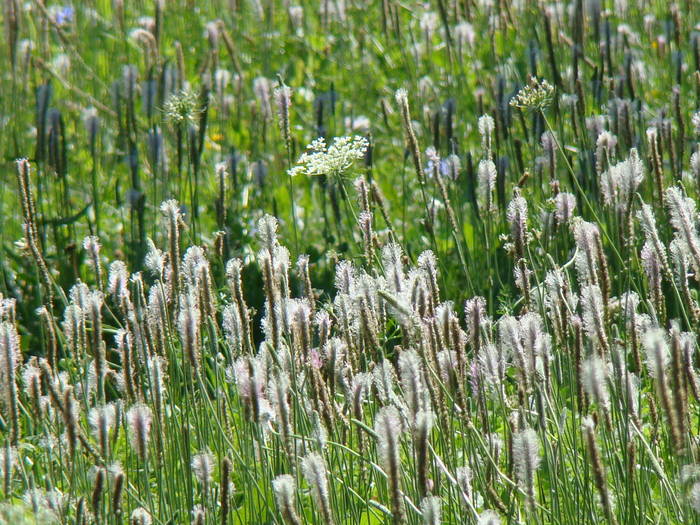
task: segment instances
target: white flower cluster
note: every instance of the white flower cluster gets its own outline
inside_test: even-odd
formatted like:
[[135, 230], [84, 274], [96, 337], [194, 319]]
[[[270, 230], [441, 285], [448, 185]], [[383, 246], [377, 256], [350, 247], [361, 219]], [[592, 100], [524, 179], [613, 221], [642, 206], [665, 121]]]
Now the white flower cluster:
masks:
[[291, 168], [288, 172], [291, 177], [301, 174], [312, 176], [318, 175], [341, 176], [351, 167], [354, 161], [363, 158], [368, 147], [368, 141], [363, 137], [355, 135], [335, 138], [332, 144], [328, 146], [323, 138], [318, 138], [307, 146], [307, 151], [300, 156], [295, 167]]
[[510, 100], [510, 106], [521, 109], [542, 110], [550, 103], [554, 92], [554, 87], [544, 79], [540, 80], [531, 76], [528, 83]]

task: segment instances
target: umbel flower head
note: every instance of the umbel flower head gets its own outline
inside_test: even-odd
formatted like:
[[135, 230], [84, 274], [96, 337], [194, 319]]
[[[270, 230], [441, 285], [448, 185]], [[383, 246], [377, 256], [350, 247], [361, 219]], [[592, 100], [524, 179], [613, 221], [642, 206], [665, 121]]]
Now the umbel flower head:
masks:
[[527, 85], [522, 88], [510, 101], [510, 105], [515, 108], [533, 110], [542, 110], [549, 105], [554, 92], [554, 87], [545, 80], [539, 80], [535, 77], [530, 77]]
[[353, 162], [363, 158], [368, 147], [368, 141], [363, 137], [355, 135], [335, 138], [332, 144], [328, 146], [322, 137], [315, 140], [307, 146], [307, 151], [300, 156], [295, 167], [291, 168], [287, 173], [291, 176], [305, 174], [310, 176], [319, 175], [326, 175], [332, 177], [340, 177], [352, 166]]
[[166, 118], [172, 125], [184, 125], [194, 122], [200, 110], [198, 104], [198, 94], [190, 89], [185, 89], [173, 94], [166, 100], [163, 109]]

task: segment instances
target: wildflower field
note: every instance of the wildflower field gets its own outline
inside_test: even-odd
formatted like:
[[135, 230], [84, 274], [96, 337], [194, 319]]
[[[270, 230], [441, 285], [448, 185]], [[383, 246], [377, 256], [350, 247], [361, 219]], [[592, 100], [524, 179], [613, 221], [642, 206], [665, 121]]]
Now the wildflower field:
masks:
[[12, 525], [453, 524], [700, 524], [700, 210], [700, 3], [693, 0], [317, 0], [74, 0], [3, 0], [0, 95], [0, 523]]

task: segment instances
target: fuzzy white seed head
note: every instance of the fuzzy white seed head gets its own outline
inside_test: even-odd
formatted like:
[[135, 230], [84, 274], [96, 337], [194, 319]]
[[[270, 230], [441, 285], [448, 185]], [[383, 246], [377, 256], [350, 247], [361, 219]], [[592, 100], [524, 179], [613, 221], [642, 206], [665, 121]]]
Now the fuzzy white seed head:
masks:
[[146, 269], [156, 278], [162, 278], [166, 265], [164, 252], [157, 248], [152, 240], [150, 238], [147, 240], [148, 248], [144, 263]]
[[477, 525], [501, 525], [501, 520], [499, 516], [494, 511], [490, 510], [486, 510], [480, 514], [478, 520]]
[[407, 92], [405, 88], [399, 88], [395, 93], [395, 98], [397, 102], [400, 106], [403, 106], [408, 104], [408, 96]]
[[682, 238], [688, 245], [693, 250], [697, 251], [700, 244], [698, 237], [696, 226], [696, 202], [691, 198], [685, 197], [682, 190], [678, 187], [671, 187], [666, 190], [665, 195], [672, 225], [678, 236]]
[[479, 134], [483, 137], [492, 135], [495, 129], [495, 123], [493, 118], [490, 115], [486, 114], [481, 116], [478, 120], [478, 128]]
[[7, 483], [11, 480], [14, 467], [16, 466], [18, 457], [16, 448], [11, 446], [7, 443], [0, 451], [0, 480], [6, 480]]
[[296, 483], [294, 477], [288, 474], [284, 474], [276, 477], [272, 482], [273, 491], [276, 503], [281, 512], [285, 515], [289, 515], [294, 513], [294, 501], [296, 497]]
[[129, 276], [127, 268], [124, 262], [120, 261], [113, 261], [109, 267], [108, 282], [108, 291], [115, 299], [120, 300], [130, 297], [128, 288]]
[[372, 381], [377, 393], [377, 396], [381, 402], [385, 404], [395, 397], [394, 389], [396, 382], [396, 373], [392, 364], [389, 360], [385, 359], [382, 362], [375, 366], [372, 372]]
[[231, 346], [233, 356], [239, 356], [242, 350], [244, 341], [244, 335], [242, 322], [237, 302], [224, 307], [222, 314], [222, 324], [227, 340]]
[[99, 253], [101, 246], [99, 242], [99, 238], [96, 236], [86, 236], [83, 241], [83, 247], [90, 255], [95, 257], [99, 256]]
[[591, 398], [594, 401], [606, 410], [610, 409], [610, 404], [609, 393], [607, 387], [607, 364], [598, 356], [594, 356], [586, 360], [582, 365], [582, 383], [587, 393]]
[[485, 206], [490, 207], [491, 205], [492, 195], [496, 185], [497, 175], [497, 171], [495, 163], [489, 159], [479, 161], [477, 173], [477, 190], [479, 198], [483, 201]]
[[165, 215], [169, 220], [176, 222], [181, 218], [181, 212], [179, 203], [174, 199], [164, 201], [161, 205], [160, 208], [161, 213]]
[[700, 482], [695, 482], [692, 486], [689, 493], [689, 502], [692, 508], [698, 513], [700, 513]]
[[267, 214], [260, 218], [257, 224], [257, 235], [262, 245], [267, 249], [269, 254], [274, 254], [278, 242], [277, 238], [278, 220], [271, 215]]
[[669, 347], [665, 331], [661, 328], [651, 328], [643, 335], [643, 344], [646, 355], [646, 361], [651, 376], [657, 378], [662, 374], [669, 362]]
[[330, 516], [330, 508], [328, 479], [326, 467], [324, 459], [320, 454], [313, 452], [302, 458], [301, 466], [304, 477], [311, 488], [311, 492], [316, 504], [323, 510], [325, 519]]
[[695, 131], [696, 135], [700, 135], [700, 112], [696, 112], [692, 115], [691, 120], [691, 122]]
[[398, 410], [393, 406], [387, 406], [380, 409], [376, 416], [374, 426], [374, 431], [377, 436], [378, 448], [378, 456], [382, 467], [386, 470], [392, 470], [398, 467], [399, 450], [398, 449], [400, 436], [403, 429], [400, 416]]
[[507, 209], [507, 219], [511, 225], [511, 230], [516, 226], [522, 229], [524, 229], [527, 223], [528, 211], [527, 201], [521, 195], [517, 195], [509, 202]]
[[116, 420], [116, 407], [113, 402], [108, 404], [90, 409], [88, 416], [88, 421], [95, 436], [99, 439], [99, 435], [104, 432], [110, 432], [114, 427]]
[[521, 485], [528, 494], [534, 494], [534, 475], [541, 461], [539, 449], [539, 440], [536, 433], [533, 429], [529, 428], [518, 433], [513, 436], [513, 458], [517, 479]]
[[606, 345], [606, 335], [604, 329], [604, 322], [603, 318], [604, 306], [602, 293], [599, 286], [595, 285], [589, 285], [582, 288], [581, 293], [581, 303], [583, 314], [583, 325], [587, 335], [604, 348]]
[[458, 485], [462, 493], [462, 497], [469, 503], [473, 503], [473, 494], [472, 487], [473, 473], [471, 469], [467, 465], [462, 467], [458, 467], [455, 472], [455, 477]]
[[292, 89], [286, 85], [282, 85], [274, 90], [274, 97], [276, 104], [280, 121], [280, 125], [289, 118], [289, 112], [292, 102]]
[[151, 410], [147, 405], [141, 404], [137, 404], [130, 408], [127, 414], [127, 419], [131, 436], [132, 445], [141, 459], [145, 459], [148, 451], [147, 449], [150, 435], [152, 419], [152, 414]]
[[134, 525], [151, 525], [152, 519], [150, 514], [144, 507], [140, 507], [135, 509], [132, 513], [130, 517], [130, 523]]
[[692, 172], [696, 178], [696, 179], [700, 177], [700, 151], [695, 151], [691, 156], [690, 160], [690, 164]]
[[576, 201], [575, 197], [572, 193], [564, 192], [560, 192], [554, 197], [555, 209], [554, 213], [557, 224], [565, 224], [572, 218], [576, 207]]
[[202, 485], [207, 486], [211, 483], [213, 476], [215, 461], [214, 457], [210, 452], [206, 451], [201, 453], [194, 455], [191, 462], [191, 467], [194, 474], [197, 479]]
[[419, 355], [414, 350], [405, 350], [399, 356], [399, 370], [402, 388], [406, 402], [414, 419], [419, 412], [425, 408], [425, 391], [423, 371]]
[[426, 496], [421, 502], [420, 508], [424, 525], [440, 525], [441, 521], [441, 501], [439, 497], [435, 496]]

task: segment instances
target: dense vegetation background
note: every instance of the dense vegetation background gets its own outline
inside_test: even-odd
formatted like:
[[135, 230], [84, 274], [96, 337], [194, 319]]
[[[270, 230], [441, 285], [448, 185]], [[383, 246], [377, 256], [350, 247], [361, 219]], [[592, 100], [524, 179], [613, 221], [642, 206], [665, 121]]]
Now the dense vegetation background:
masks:
[[576, 0], [565, 2], [487, 0], [282, 2], [249, 0], [132, 2], [96, 0], [69, 3], [5, 0], [0, 95], [0, 445], [0, 520], [9, 523], [600, 523], [695, 523], [700, 507], [698, 356], [700, 245], [696, 199], [700, 191], [700, 9], [696, 2]]

